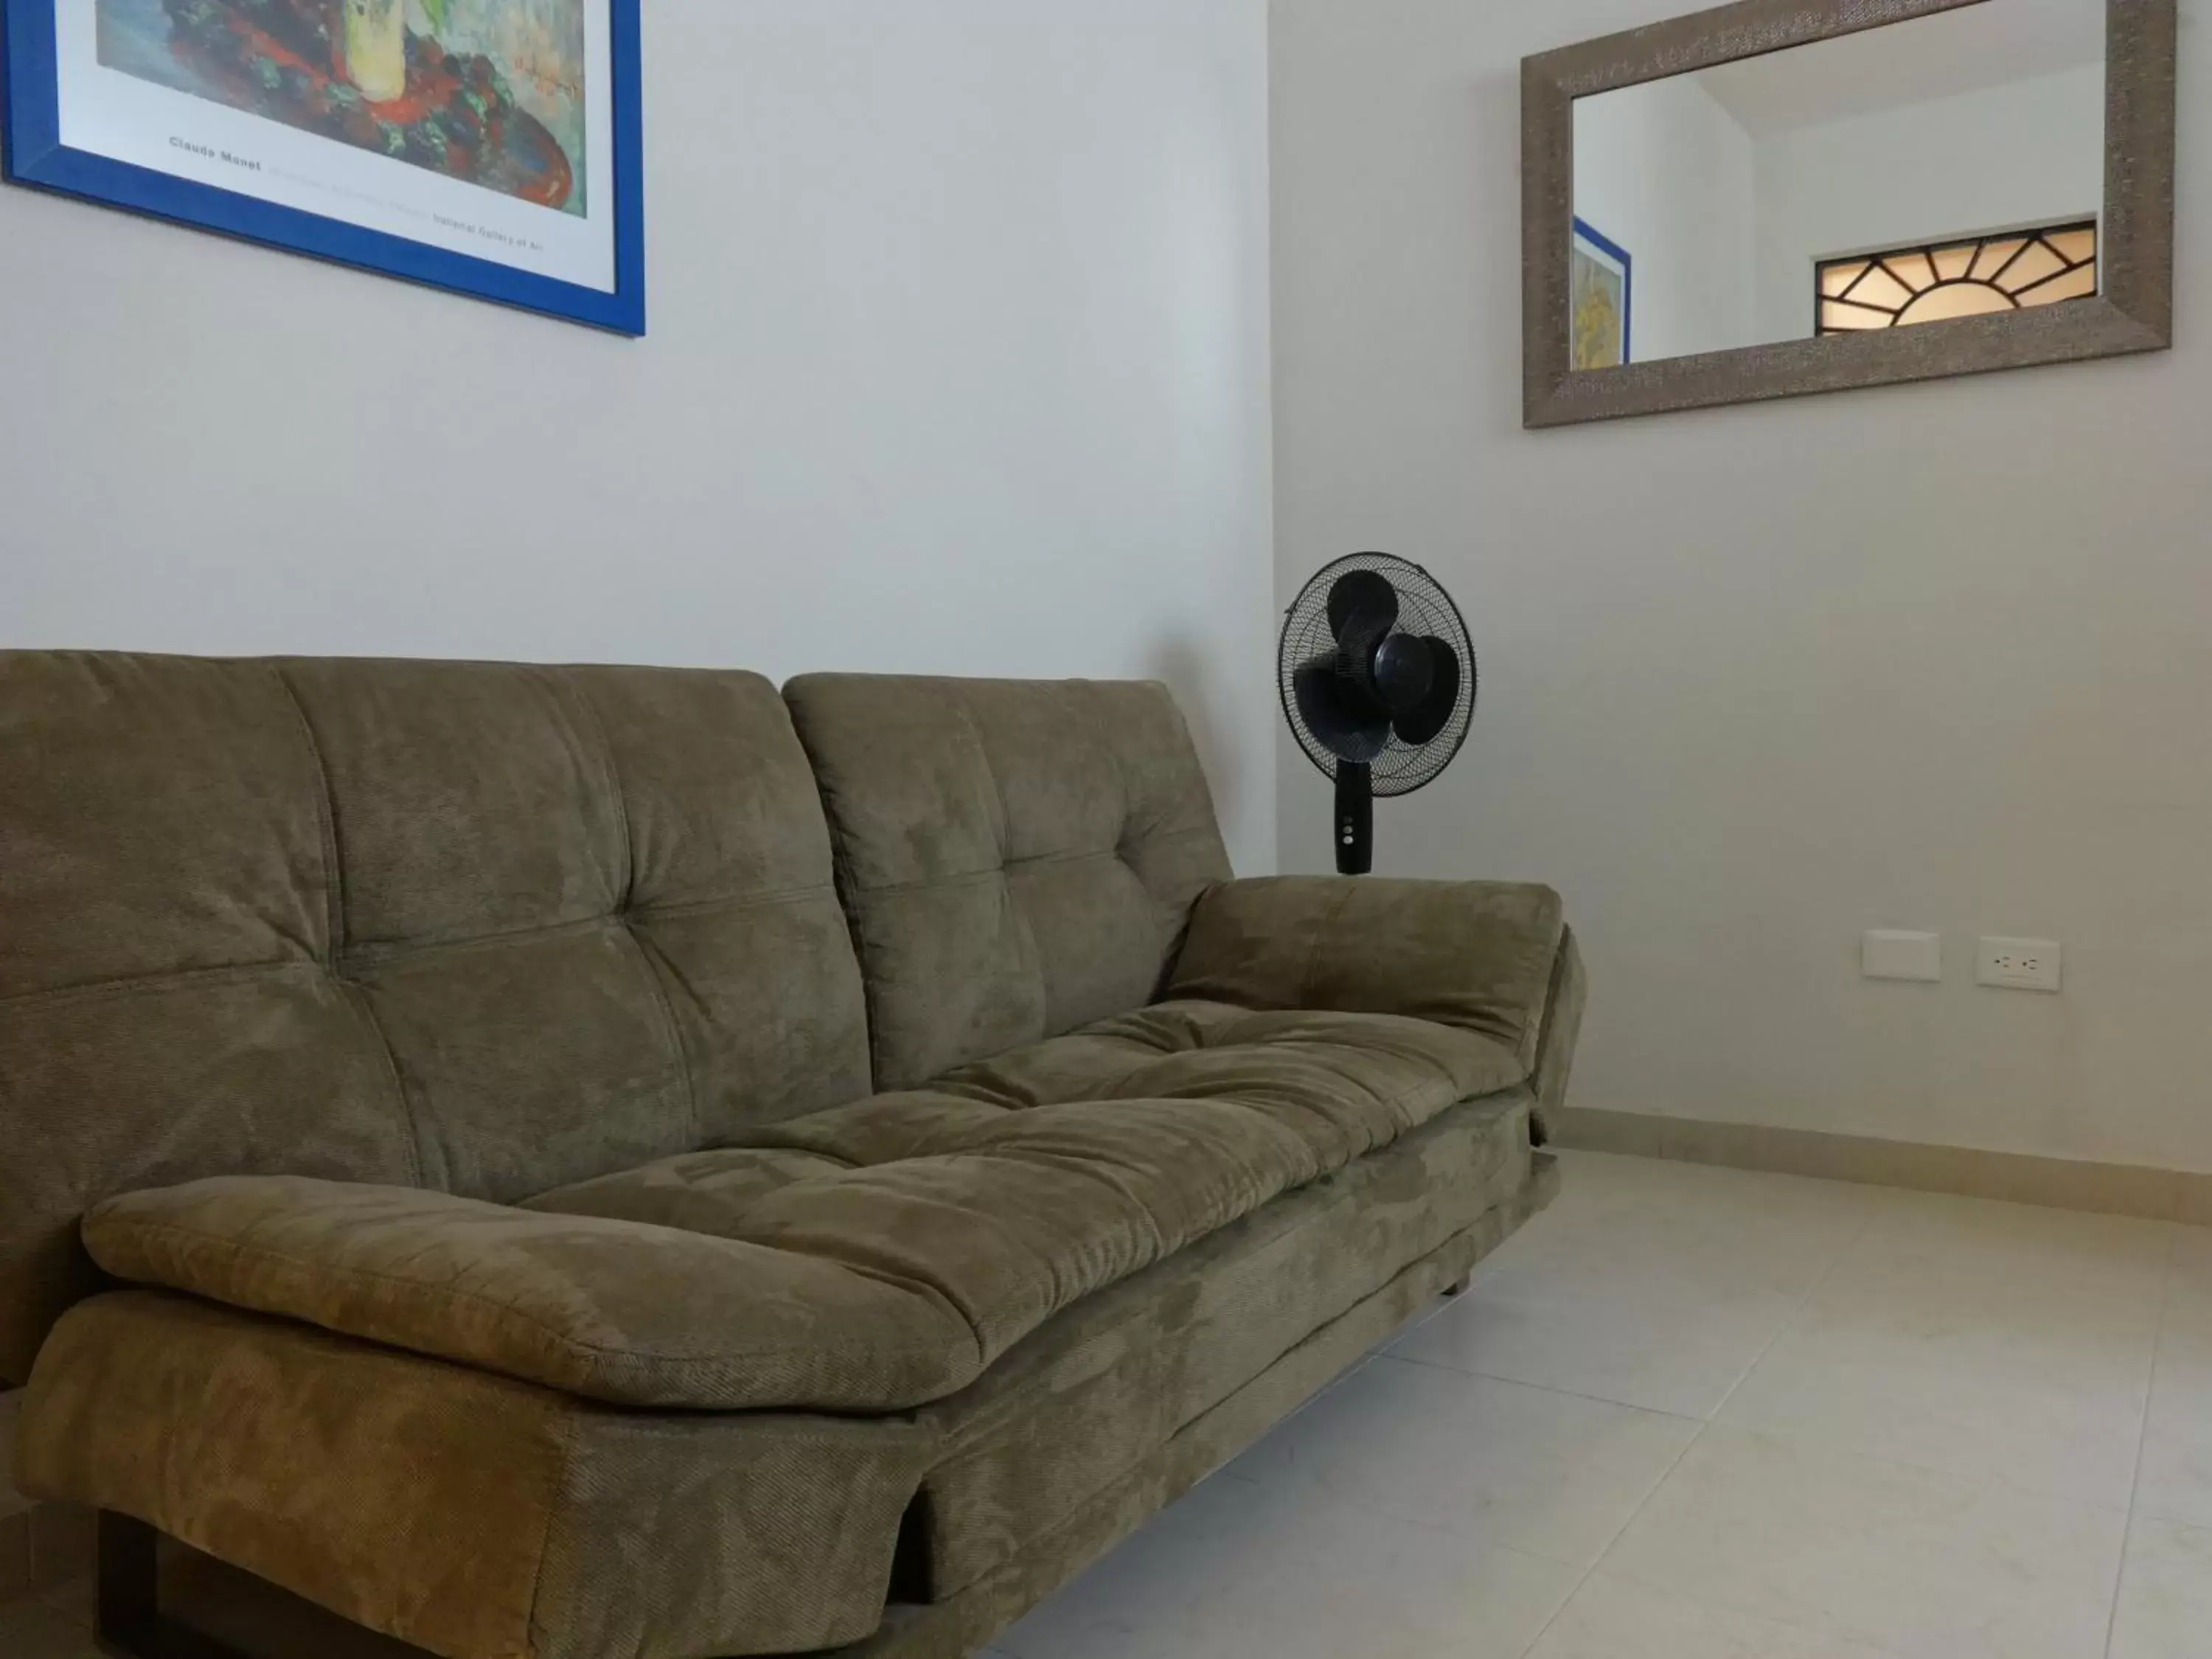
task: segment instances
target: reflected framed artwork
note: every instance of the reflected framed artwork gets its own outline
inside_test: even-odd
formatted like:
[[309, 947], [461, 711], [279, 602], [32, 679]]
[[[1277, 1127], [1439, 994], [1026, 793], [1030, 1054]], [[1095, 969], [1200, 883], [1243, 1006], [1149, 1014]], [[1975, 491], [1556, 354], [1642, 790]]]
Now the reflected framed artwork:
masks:
[[1616, 367], [1632, 362], [1633, 261], [1630, 253], [1578, 217], [1572, 221], [1571, 276], [1572, 367], [1579, 371]]
[[645, 333], [639, 0], [0, 0], [7, 97], [4, 161], [9, 180], [622, 333]]

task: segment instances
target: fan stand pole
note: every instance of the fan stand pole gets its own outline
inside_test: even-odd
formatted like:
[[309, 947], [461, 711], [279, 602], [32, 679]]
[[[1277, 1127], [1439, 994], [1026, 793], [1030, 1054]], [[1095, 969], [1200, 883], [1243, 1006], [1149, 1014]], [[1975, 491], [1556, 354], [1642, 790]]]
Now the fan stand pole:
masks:
[[1336, 769], [1335, 841], [1339, 873], [1348, 876], [1362, 876], [1371, 872], [1373, 859], [1373, 803], [1371, 767], [1368, 764], [1340, 761]]

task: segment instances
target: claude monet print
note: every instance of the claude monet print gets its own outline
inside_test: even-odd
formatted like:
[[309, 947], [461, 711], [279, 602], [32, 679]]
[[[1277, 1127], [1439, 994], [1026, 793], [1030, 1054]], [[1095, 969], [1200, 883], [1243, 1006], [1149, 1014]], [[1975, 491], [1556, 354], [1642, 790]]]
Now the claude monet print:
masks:
[[585, 0], [96, 0], [98, 62], [112, 70], [574, 216], [586, 214]]

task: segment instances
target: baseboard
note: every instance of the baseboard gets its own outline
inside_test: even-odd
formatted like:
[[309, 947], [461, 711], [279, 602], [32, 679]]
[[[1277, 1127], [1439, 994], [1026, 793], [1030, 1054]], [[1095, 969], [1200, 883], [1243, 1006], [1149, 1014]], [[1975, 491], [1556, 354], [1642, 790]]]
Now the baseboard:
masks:
[[1553, 1115], [1553, 1139], [1560, 1146], [2004, 1200], [2065, 1209], [2212, 1226], [2212, 1175], [2130, 1165], [2101, 1164], [1778, 1127], [1572, 1107]]

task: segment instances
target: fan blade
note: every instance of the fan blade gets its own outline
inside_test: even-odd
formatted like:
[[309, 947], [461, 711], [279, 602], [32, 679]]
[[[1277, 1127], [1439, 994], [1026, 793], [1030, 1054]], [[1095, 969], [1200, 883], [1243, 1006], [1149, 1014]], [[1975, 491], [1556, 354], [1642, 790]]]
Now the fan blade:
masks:
[[1339, 659], [1333, 655], [1310, 660], [1295, 671], [1294, 689], [1297, 709], [1310, 732], [1323, 747], [1343, 760], [1370, 764], [1387, 750], [1391, 729], [1389, 713], [1370, 702], [1340, 670]]
[[1393, 715], [1401, 717], [1425, 708], [1433, 684], [1436, 661], [1430, 640], [1395, 632], [1382, 641], [1373, 658], [1370, 676], [1376, 695]]
[[1386, 577], [1375, 571], [1352, 571], [1339, 580], [1331, 589], [1328, 608], [1333, 632], [1339, 643], [1350, 646], [1357, 637], [1373, 644], [1395, 628], [1401, 607], [1395, 589]]
[[1435, 739], [1449, 722], [1458, 705], [1462, 684], [1462, 667], [1458, 653], [1445, 641], [1431, 637], [1413, 642], [1425, 647], [1431, 667], [1425, 694], [1414, 707], [1398, 714], [1394, 726], [1400, 739], [1416, 748]]

